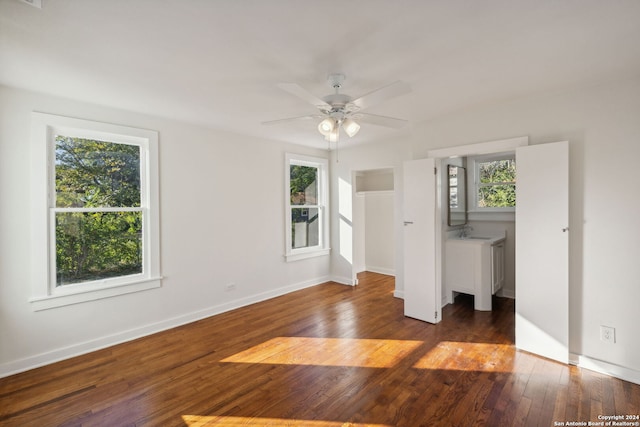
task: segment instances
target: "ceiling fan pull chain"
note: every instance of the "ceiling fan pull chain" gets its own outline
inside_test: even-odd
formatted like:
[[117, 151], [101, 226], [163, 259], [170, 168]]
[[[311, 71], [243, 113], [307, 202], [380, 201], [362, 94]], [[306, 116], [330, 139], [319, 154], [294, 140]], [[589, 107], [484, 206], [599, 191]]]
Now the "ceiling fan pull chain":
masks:
[[336, 143], [336, 163], [339, 163], [339, 144], [340, 134], [341, 133], [337, 132]]

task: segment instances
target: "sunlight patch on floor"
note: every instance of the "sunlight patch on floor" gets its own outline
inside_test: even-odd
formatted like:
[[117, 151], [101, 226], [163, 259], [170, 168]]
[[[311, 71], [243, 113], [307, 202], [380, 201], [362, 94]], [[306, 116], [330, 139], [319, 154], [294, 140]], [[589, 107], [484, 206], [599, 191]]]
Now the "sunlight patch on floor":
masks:
[[458, 370], [473, 371], [496, 372], [510, 372], [513, 368], [516, 355], [516, 351], [513, 345], [481, 343], [443, 341], [431, 350], [414, 365], [414, 368], [425, 369]]
[[338, 366], [347, 366], [371, 368], [389, 368], [394, 366], [422, 343], [422, 341], [370, 339], [292, 337], [279, 337], [270, 340], [222, 360], [222, 362], [237, 363], [253, 363], [299, 365]]
[[185, 424], [189, 427], [222, 426], [249, 426], [260, 427], [273, 426], [284, 427], [288, 426], [293, 427], [363, 427], [367, 426], [374, 427], [392, 427], [388, 425], [378, 424], [363, 424], [346, 422], [334, 421], [297, 420], [291, 419], [265, 418], [242, 417], [210, 416], [185, 415], [181, 416]]

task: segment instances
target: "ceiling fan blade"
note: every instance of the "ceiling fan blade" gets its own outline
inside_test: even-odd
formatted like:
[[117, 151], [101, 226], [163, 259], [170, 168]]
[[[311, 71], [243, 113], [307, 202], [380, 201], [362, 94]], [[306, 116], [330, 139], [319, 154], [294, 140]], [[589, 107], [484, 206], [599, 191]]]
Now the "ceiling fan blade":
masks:
[[295, 83], [279, 83], [277, 86], [281, 89], [292, 94], [318, 108], [331, 108], [331, 106], [326, 102], [312, 94], [297, 84]]
[[287, 118], [274, 120], [261, 122], [262, 125], [272, 125], [289, 122], [315, 119], [319, 119], [325, 117], [322, 115], [319, 114], [315, 115], [309, 115]]
[[365, 109], [378, 104], [385, 100], [411, 92], [411, 88], [409, 84], [401, 81], [397, 81], [364, 95], [350, 102], [356, 106], [361, 110]]
[[407, 120], [390, 117], [371, 114], [365, 113], [359, 113], [352, 116], [353, 118], [359, 122], [367, 123], [392, 128], [399, 129], [405, 126], [408, 122]]

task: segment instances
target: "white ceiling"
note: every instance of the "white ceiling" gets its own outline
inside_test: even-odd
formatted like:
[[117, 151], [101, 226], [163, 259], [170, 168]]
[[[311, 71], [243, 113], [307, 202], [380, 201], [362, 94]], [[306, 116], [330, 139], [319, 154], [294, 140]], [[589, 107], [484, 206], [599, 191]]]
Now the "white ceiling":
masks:
[[362, 143], [407, 132], [419, 122], [461, 110], [535, 94], [604, 83], [640, 75], [640, 0], [629, 0], [153, 0], [42, 0], [42, 10], [16, 0], [0, 0], [0, 84], [29, 89], [73, 99], [190, 122], [238, 133], [321, 147], [326, 146], [313, 121], [262, 126], [263, 121], [315, 113], [315, 108], [275, 86], [281, 82], [296, 82], [320, 98], [331, 92], [325, 76], [339, 71], [347, 76], [343, 92], [356, 97], [398, 80], [411, 84], [413, 91], [366, 111], [410, 120], [408, 130], [394, 130], [363, 124], [361, 132], [348, 143]]

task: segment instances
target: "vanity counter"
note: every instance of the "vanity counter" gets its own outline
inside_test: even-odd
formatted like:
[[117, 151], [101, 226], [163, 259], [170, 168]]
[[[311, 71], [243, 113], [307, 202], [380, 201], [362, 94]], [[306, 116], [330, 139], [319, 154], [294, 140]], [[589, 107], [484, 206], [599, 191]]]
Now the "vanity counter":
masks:
[[456, 292], [474, 295], [474, 305], [476, 310], [488, 311], [492, 310], [492, 297], [504, 284], [504, 247], [505, 235], [500, 236], [483, 236], [451, 237], [446, 240], [445, 249], [445, 278], [446, 288], [452, 302]]
[[494, 245], [502, 242], [505, 240], [505, 235], [501, 236], [479, 236], [457, 237], [450, 237], [446, 240], [448, 241], [465, 243], [478, 244]]

